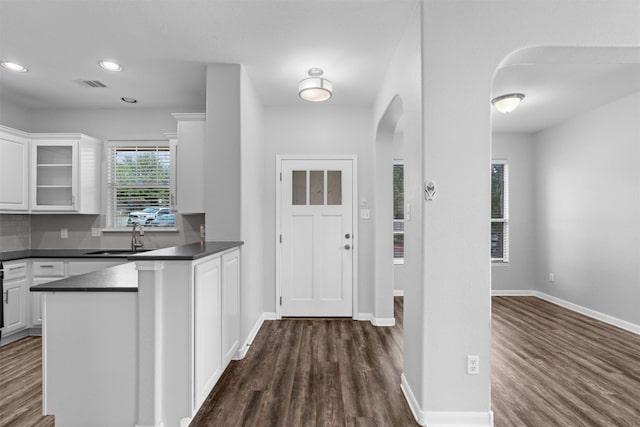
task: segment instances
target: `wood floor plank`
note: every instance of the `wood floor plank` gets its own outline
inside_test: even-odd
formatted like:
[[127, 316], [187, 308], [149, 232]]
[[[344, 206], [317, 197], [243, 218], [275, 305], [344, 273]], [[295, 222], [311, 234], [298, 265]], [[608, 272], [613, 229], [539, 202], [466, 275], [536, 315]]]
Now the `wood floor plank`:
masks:
[[[318, 426], [416, 426], [398, 386], [402, 368], [403, 332], [402, 298], [395, 298], [396, 326], [378, 328], [367, 323], [343, 319], [315, 319], [266, 321], [243, 361], [232, 361], [190, 425], [218, 427], [275, 426], [279, 427]], [[493, 297], [492, 404], [496, 427], [574, 427], [593, 426], [640, 427], [640, 337], [533, 297]], [[41, 338], [29, 337], [0, 348], [0, 426], [54, 426], [54, 417], [41, 415]]]
[[492, 297], [493, 352], [492, 359], [492, 403], [496, 427], [527, 426], [537, 427], [556, 426], [640, 426], [640, 337], [634, 334], [587, 317], [534, 297]]

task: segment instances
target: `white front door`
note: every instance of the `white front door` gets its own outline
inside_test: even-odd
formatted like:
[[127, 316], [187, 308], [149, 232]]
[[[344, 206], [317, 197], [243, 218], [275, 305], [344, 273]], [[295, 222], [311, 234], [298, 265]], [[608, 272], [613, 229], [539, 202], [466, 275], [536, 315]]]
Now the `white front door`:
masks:
[[280, 214], [282, 240], [281, 245], [281, 316], [310, 317], [352, 316], [353, 286], [353, 159], [327, 160], [298, 160], [282, 159], [281, 201]]

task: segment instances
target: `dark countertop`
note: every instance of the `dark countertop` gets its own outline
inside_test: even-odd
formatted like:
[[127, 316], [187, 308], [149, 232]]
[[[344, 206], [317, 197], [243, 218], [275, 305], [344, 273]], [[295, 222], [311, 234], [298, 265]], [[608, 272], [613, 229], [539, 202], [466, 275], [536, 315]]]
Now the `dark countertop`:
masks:
[[99, 253], [93, 254], [90, 252], [102, 252], [119, 250], [122, 251], [122, 249], [31, 249], [33, 250], [28, 250], [5, 252], [0, 253], [0, 262], [8, 261], [26, 258], [83, 258], [81, 259], [104, 258], [110, 259], [113, 258], [119, 258], [126, 259], [129, 255], [128, 253], [110, 254]]
[[138, 292], [138, 273], [136, 269], [135, 263], [131, 262], [88, 273], [30, 287], [31, 292], [61, 291], [68, 292]]
[[194, 260], [219, 253], [233, 248], [242, 246], [245, 242], [237, 241], [230, 241], [226, 242], [220, 241], [211, 241], [202, 243], [196, 243], [155, 250], [128, 256], [127, 259], [131, 261], [177, 260]]
[[[134, 261], [124, 264], [81, 275], [69, 277], [59, 280], [33, 286], [29, 290], [36, 292], [56, 291], [65, 292], [138, 292], [138, 275]], [[126, 254], [119, 257], [132, 261], [181, 260], [194, 260], [226, 251], [241, 246], [243, 242], [236, 241], [234, 242], [210, 242], [189, 244], [144, 252], [133, 255]], [[87, 256], [86, 252], [102, 251], [96, 250], [78, 249], [80, 250], [46, 250], [18, 251], [10, 253], [23, 255], [10, 259], [31, 258], [115, 258], [111, 255], [91, 255]], [[6, 261], [3, 257], [1, 260]]]
[[[243, 245], [242, 241], [232, 241], [226, 242], [218, 241], [204, 242], [204, 245], [196, 243], [177, 246], [161, 249], [142, 249], [140, 253], [132, 254], [126, 249], [39, 249], [5, 252], [0, 252], [0, 262], [8, 261], [27, 258], [49, 258], [110, 259], [117, 258], [135, 261], [160, 260], [194, 260], [228, 250]], [[120, 253], [105, 253], [117, 251]]]

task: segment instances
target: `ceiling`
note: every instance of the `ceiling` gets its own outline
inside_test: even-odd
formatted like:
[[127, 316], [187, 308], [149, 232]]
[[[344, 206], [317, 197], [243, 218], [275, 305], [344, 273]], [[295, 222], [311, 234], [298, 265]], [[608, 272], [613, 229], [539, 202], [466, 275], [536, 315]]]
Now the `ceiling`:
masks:
[[[370, 105], [374, 100], [389, 62], [411, 16], [419, 13], [417, 0], [106, 0], [0, 0], [0, 59], [17, 61], [29, 68], [29, 72], [18, 74], [0, 68], [0, 98], [28, 108], [168, 108], [189, 107], [205, 109], [206, 64], [215, 62], [243, 64], [264, 105], [301, 105], [297, 95], [297, 84], [311, 67], [321, 67], [334, 85], [334, 96], [328, 103], [336, 105]], [[640, 90], [640, 65], [609, 63], [587, 64], [575, 63], [561, 64], [542, 61], [511, 64], [497, 71], [493, 86], [493, 97], [510, 92], [521, 92], [527, 95], [520, 107], [508, 115], [493, 113], [493, 130], [500, 132], [535, 132], [623, 96]], [[125, 66], [122, 73], [107, 72], [97, 66], [99, 59], [112, 59]], [[77, 84], [76, 80], [100, 80], [108, 88], [90, 89]], [[120, 97], [131, 97], [140, 101], [134, 105], [122, 103]], [[562, 50], [555, 56], [566, 60], [570, 55]]]
[[525, 94], [525, 98], [517, 109], [506, 115], [494, 110], [492, 118], [493, 132], [536, 132], [567, 120], [572, 117], [623, 97], [640, 91], [640, 64], [614, 64], [610, 63], [586, 64], [550, 64], [546, 63], [509, 66], [499, 69], [494, 80], [492, 97], [517, 92]]
[[[417, 13], [417, 0], [225, 0], [145, 0], [131, 1], [109, 0], [0, 0], [0, 59], [22, 63], [30, 72], [19, 74], [0, 69], [0, 95], [27, 108], [71, 107], [76, 108], [154, 108], [205, 105], [206, 62], [243, 63], [264, 105], [292, 105], [302, 102], [297, 95], [297, 85], [311, 67], [321, 67], [334, 86], [333, 104], [352, 105], [368, 105], [372, 103], [384, 76], [384, 72], [412, 14]], [[120, 73], [107, 72], [97, 66], [99, 59], [111, 59], [122, 64], [125, 70]], [[78, 85], [74, 80], [100, 80], [108, 88], [90, 89]], [[133, 107], [122, 102], [121, 97], [135, 97], [140, 102]]]

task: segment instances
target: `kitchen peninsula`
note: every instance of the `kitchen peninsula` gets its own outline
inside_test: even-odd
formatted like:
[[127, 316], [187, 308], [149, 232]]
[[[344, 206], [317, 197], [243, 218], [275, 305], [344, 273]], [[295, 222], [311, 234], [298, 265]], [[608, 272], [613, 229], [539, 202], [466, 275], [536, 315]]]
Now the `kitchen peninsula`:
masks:
[[43, 412], [55, 416], [57, 426], [187, 426], [232, 358], [238, 358], [240, 299], [240, 248], [243, 242], [205, 242], [173, 247], [130, 255], [127, 263], [99, 271], [31, 287], [31, 292], [43, 292]]

